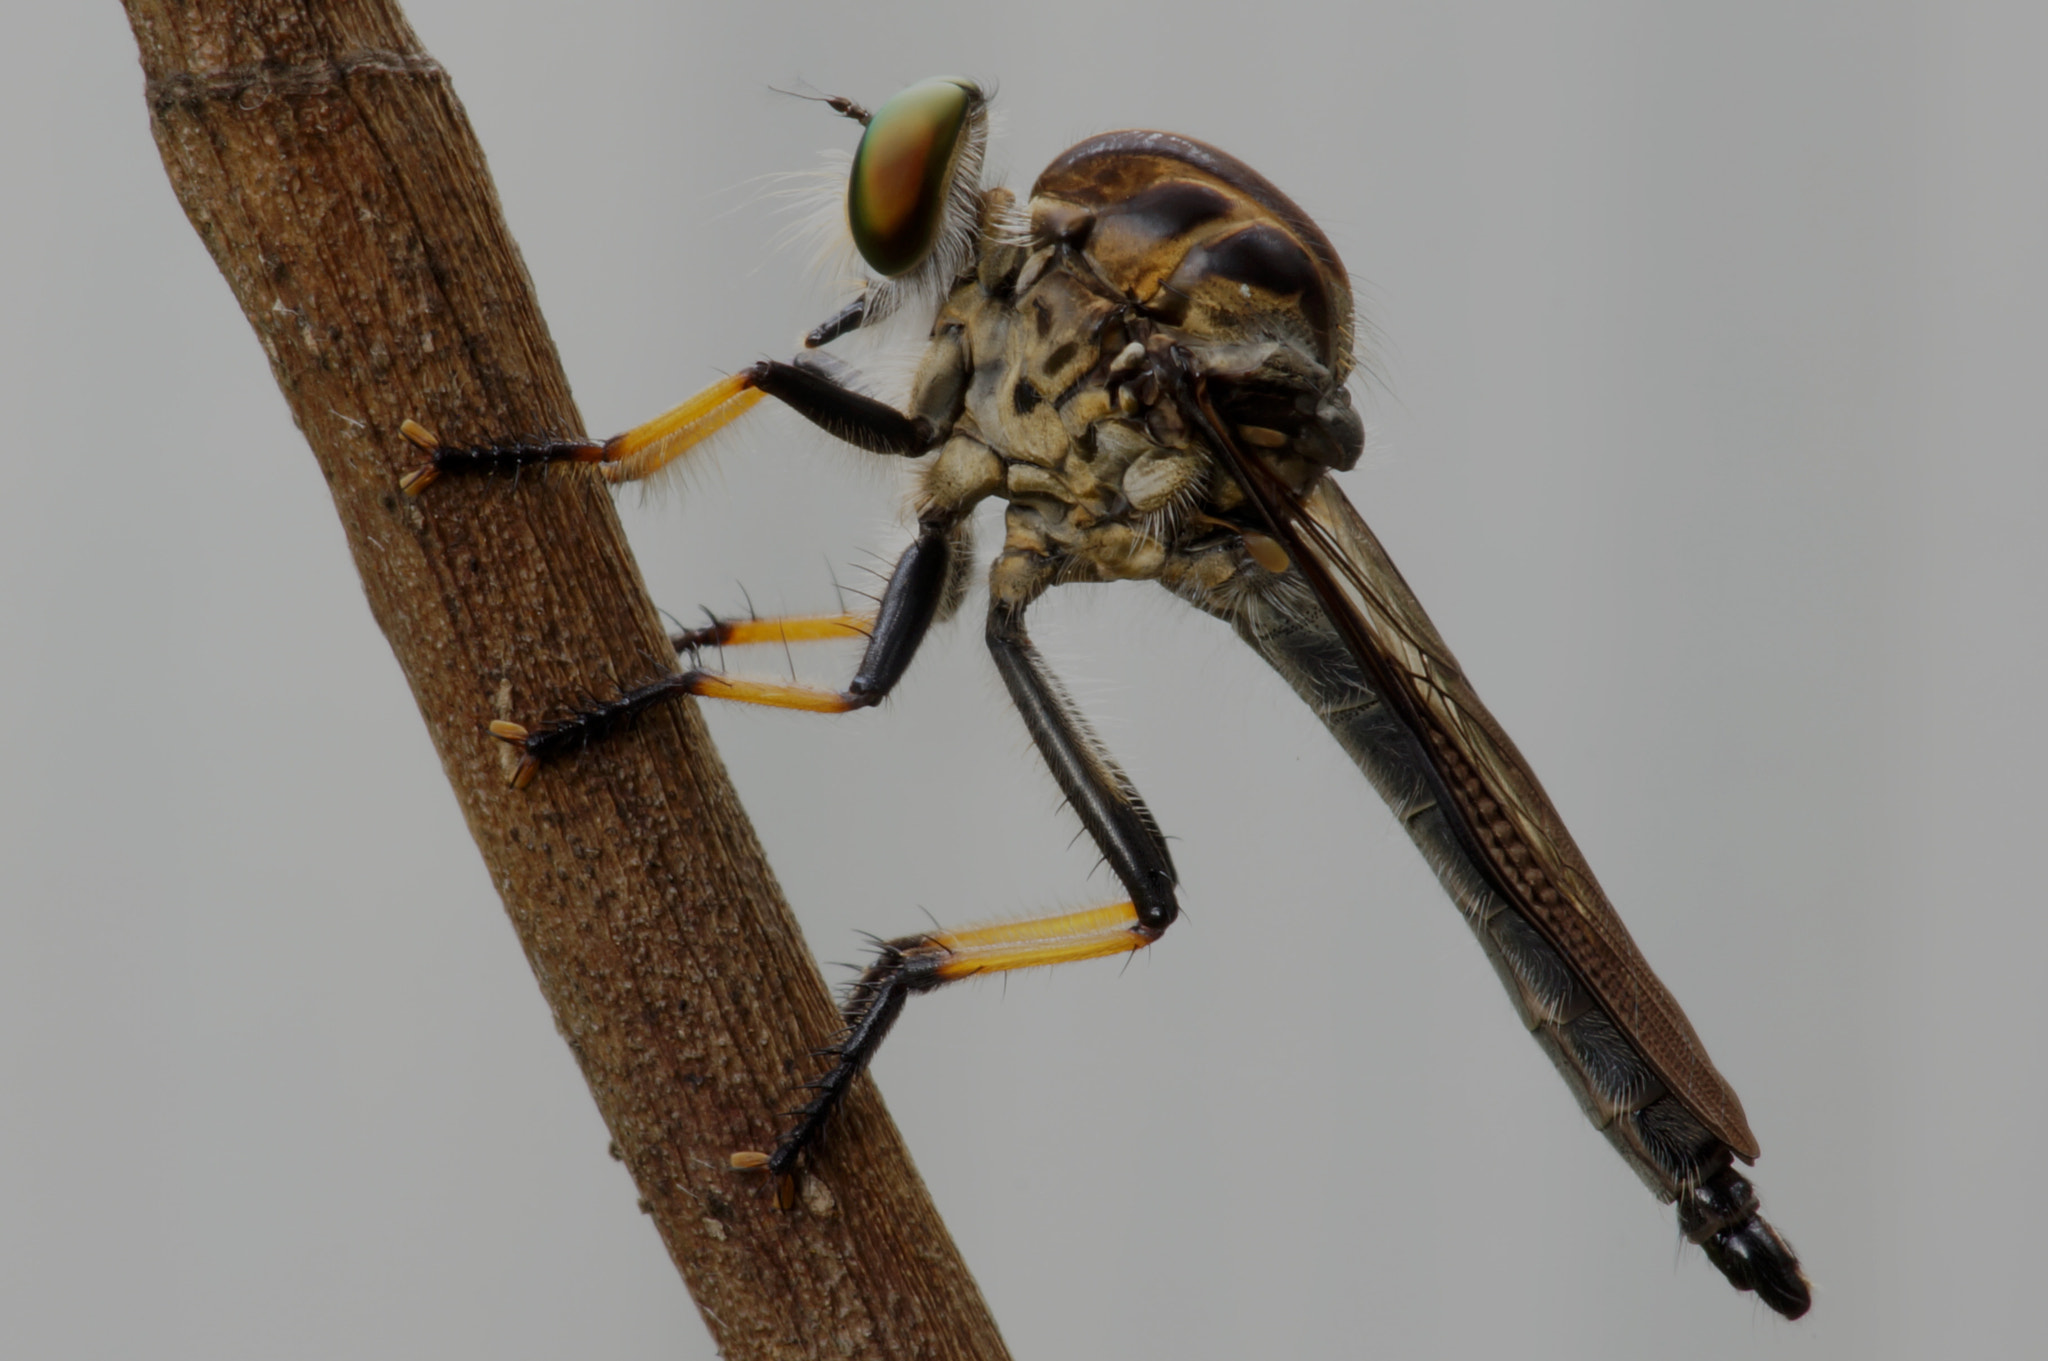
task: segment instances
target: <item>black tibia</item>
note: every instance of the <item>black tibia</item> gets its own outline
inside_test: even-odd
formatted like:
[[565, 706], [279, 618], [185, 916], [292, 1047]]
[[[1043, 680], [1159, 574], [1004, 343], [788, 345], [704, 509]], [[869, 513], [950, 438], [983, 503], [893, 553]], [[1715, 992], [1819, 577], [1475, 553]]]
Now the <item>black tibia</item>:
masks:
[[1738, 1290], [1754, 1290], [1767, 1305], [1790, 1320], [1806, 1314], [1811, 1304], [1810, 1288], [1788, 1243], [1758, 1214], [1758, 1201], [1752, 1186], [1731, 1166], [1680, 1194], [1678, 1209], [1679, 1224], [1688, 1239], [1701, 1247], [1711, 1261]]
[[878, 703], [900, 680], [939, 613], [953, 578], [951, 525], [941, 519], [922, 522], [918, 536], [897, 562], [884, 593], [870, 639], [846, 695], [864, 705]]
[[1142, 927], [1163, 931], [1177, 917], [1176, 876], [1164, 838], [1150, 812], [1125, 775], [1087, 727], [1028, 639], [1020, 610], [994, 604], [987, 620], [987, 641], [1010, 695], [1057, 783], [1114, 872], [1132, 896]]
[[[809, 362], [799, 364], [763, 360], [745, 371], [752, 386], [784, 402], [799, 414], [836, 437], [872, 453], [919, 455], [934, 447], [938, 433], [928, 419], [906, 415], [883, 402], [852, 391], [834, 376], [828, 377]], [[806, 352], [805, 360], [822, 358]]]
[[806, 335], [802, 344], [808, 349], [822, 347], [860, 327], [866, 319], [867, 295], [862, 293]]
[[793, 1176], [804, 1153], [819, 1142], [831, 1117], [844, 1098], [854, 1079], [864, 1070], [899, 1015], [909, 995], [933, 990], [945, 981], [937, 972], [947, 953], [921, 935], [882, 943], [874, 959], [842, 999], [843, 1030], [819, 1056], [833, 1060], [831, 1068], [821, 1077], [804, 1085], [813, 1094], [794, 1114], [796, 1119], [771, 1152], [767, 1169], [778, 1179]]

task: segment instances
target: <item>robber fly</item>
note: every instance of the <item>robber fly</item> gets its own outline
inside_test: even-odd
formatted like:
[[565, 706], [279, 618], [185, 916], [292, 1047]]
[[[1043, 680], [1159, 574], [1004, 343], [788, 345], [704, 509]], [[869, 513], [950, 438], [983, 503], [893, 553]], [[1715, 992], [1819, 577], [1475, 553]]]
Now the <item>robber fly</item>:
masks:
[[[846, 187], [846, 226], [872, 274], [861, 293], [811, 334], [793, 362], [757, 362], [668, 413], [612, 439], [446, 447], [414, 422], [404, 432], [430, 458], [403, 482], [415, 494], [439, 476], [581, 461], [614, 483], [648, 477], [768, 396], [857, 448], [920, 460], [915, 533], [872, 614], [721, 621], [673, 638], [693, 663], [707, 646], [858, 635], [868, 639], [857, 673], [843, 691], [730, 676], [693, 665], [543, 727], [492, 726], [522, 751], [514, 784], [682, 694], [838, 714], [878, 704], [900, 680], [929, 629], [960, 605], [970, 560], [969, 512], [992, 495], [1007, 503], [1005, 542], [990, 571], [986, 642], [1033, 741], [1129, 898], [1109, 906], [888, 940], [848, 993], [828, 1069], [771, 1153], [735, 1155], [735, 1165], [767, 1168], [785, 1205], [833, 1113], [911, 995], [985, 973], [1121, 954], [1150, 946], [1177, 919], [1176, 873], [1163, 835], [1129, 779], [1088, 728], [1026, 634], [1026, 609], [1056, 583], [1150, 580], [1231, 625], [1308, 703], [1386, 801], [1475, 932], [1526, 1024], [1597, 1126], [1731, 1282], [1794, 1319], [1810, 1307], [1809, 1283], [1740, 1170], [1759, 1150], [1738, 1099], [1624, 928], [1529, 766], [1487, 710], [1381, 545], [1330, 476], [1360, 458], [1364, 429], [1345, 386], [1353, 365], [1353, 304], [1346, 271], [1324, 233], [1282, 192], [1239, 160], [1195, 140], [1153, 131], [1112, 132], [1076, 144], [1041, 173], [1026, 202], [981, 181], [988, 103], [975, 83], [947, 77], [909, 87], [872, 112], [844, 98], [828, 102], [864, 127]], [[906, 307], [930, 312], [929, 339], [904, 410], [876, 401], [824, 346]]]

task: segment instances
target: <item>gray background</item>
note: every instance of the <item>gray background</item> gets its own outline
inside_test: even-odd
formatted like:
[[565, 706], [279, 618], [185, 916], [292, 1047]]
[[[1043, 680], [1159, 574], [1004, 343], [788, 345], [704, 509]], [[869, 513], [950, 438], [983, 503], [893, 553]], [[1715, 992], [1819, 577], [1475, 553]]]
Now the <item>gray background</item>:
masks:
[[[1766, 1151], [1755, 1178], [1819, 1284], [1811, 1319], [1791, 1327], [1729, 1290], [1579, 1116], [1391, 818], [1281, 685], [1219, 628], [1148, 587], [1068, 589], [1037, 613], [1045, 646], [1176, 837], [1189, 917], [1150, 956], [964, 988], [912, 1008], [876, 1074], [1019, 1357], [2037, 1356], [2044, 1082], [2038, 687], [2044, 657], [2041, 390], [2048, 283], [2040, 6], [1242, 4], [828, 7], [413, 2], [415, 24], [468, 103], [592, 429], [619, 429], [791, 339], [830, 306], [755, 178], [852, 145], [852, 127], [767, 88], [800, 80], [872, 101], [939, 71], [1000, 83], [995, 169], [1016, 184], [1084, 134], [1141, 123], [1215, 140], [1292, 192], [1338, 243], [1382, 336], [1369, 456], [1346, 484], [1554, 795], [1626, 918], [1744, 1098]], [[116, 6], [19, 7], [0, 96], [0, 376], [11, 439], [0, 511], [0, 1351], [11, 1357], [676, 1357], [711, 1353], [542, 1006], [356, 584], [322, 487], [246, 327], [164, 184]], [[810, 938], [825, 959], [854, 958], [856, 935], [1100, 900], [1112, 892], [1027, 749], [970, 623], [937, 637], [886, 710], [842, 720], [713, 708], [710, 720]], [[650, 585], [669, 608], [817, 608], [902, 543], [900, 480], [773, 413], [658, 505], [624, 504]], [[844, 676], [850, 655], [802, 656], [807, 677]]]

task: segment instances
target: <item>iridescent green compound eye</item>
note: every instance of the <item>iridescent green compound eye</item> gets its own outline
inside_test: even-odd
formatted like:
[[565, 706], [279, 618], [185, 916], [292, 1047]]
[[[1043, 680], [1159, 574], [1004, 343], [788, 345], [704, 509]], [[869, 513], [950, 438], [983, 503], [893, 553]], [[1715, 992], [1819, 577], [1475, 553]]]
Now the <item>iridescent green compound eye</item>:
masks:
[[881, 275], [892, 278], [910, 272], [929, 255], [945, 222], [949, 192], [972, 117], [984, 100], [979, 87], [971, 81], [951, 77], [926, 80], [897, 93], [873, 113], [855, 153], [847, 191], [848, 220], [855, 243], [864, 260]]

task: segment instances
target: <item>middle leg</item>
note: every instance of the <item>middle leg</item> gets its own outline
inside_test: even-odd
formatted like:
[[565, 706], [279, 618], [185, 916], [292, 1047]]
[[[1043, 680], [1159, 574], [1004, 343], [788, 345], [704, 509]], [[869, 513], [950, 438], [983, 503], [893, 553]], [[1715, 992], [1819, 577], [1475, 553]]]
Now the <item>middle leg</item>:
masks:
[[818, 616], [789, 620], [733, 621], [673, 636], [679, 651], [709, 645], [787, 640], [798, 641], [865, 633], [869, 640], [855, 675], [844, 690], [733, 676], [696, 667], [661, 677], [537, 730], [504, 720], [491, 725], [492, 734], [521, 748], [522, 757], [512, 779], [516, 788], [529, 784], [543, 765], [619, 732], [652, 708], [686, 694], [822, 713], [843, 713], [880, 704], [905, 674], [920, 644], [955, 595], [959, 566], [970, 550], [963, 523], [936, 514], [921, 521], [917, 538], [897, 561], [875, 615]]

